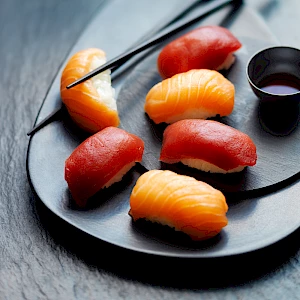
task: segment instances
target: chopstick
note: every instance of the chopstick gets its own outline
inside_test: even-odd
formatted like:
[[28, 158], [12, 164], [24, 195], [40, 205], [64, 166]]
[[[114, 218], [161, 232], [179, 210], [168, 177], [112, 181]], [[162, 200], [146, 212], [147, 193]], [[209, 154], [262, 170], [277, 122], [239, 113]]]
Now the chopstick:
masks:
[[131, 58], [135, 55], [165, 40], [200, 20], [202, 18], [214, 12], [231, 3], [242, 2], [234, 0], [216, 0], [208, 2], [211, 3], [201, 10], [201, 13], [194, 18], [187, 21], [183, 20], [183, 21], [176, 24], [166, 31], [134, 48], [118, 56], [114, 59], [95, 69], [79, 79], [68, 85], [66, 88], [69, 89], [83, 82], [104, 71], [121, 65]]
[[[117, 69], [135, 55], [150, 47], [149, 42], [153, 44], [151, 45], [153, 46], [177, 33], [203, 18], [215, 12], [225, 6], [229, 4], [239, 4], [243, 2], [242, 0], [201, 0], [200, 2], [204, 2], [210, 3], [210, 5], [206, 5], [197, 16], [189, 20], [188, 21], [184, 20], [180, 22], [178, 20], [173, 26], [169, 24], [171, 24], [195, 6], [199, 0], [197, 0], [191, 4], [186, 7], [181, 11], [174, 17], [170, 19], [155, 32], [159, 32], [167, 27], [166, 31], [143, 43], [139, 46], [137, 46], [128, 51], [91, 72], [90, 73], [69, 85], [66, 87], [68, 88], [72, 87], [110, 68], [112, 72]], [[26, 135], [31, 136], [36, 132], [66, 112], [64, 105], [62, 105], [46, 117], [31, 129]], [[109, 67], [112, 63], [114, 61], [113, 67]]]
[[63, 105], [60, 106], [60, 107], [56, 109], [46, 117], [30, 130], [27, 134], [27, 136], [31, 136], [36, 132], [62, 115], [67, 111], [65, 106]]

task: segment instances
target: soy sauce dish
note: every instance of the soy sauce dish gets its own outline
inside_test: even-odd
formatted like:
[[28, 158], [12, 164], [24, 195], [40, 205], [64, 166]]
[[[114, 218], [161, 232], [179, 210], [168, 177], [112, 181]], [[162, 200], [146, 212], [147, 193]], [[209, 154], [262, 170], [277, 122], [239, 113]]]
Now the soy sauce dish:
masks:
[[300, 50], [295, 48], [283, 46], [276, 46], [261, 50], [252, 56], [249, 61], [247, 67], [247, 75], [248, 81], [255, 95], [263, 101], [268, 102], [281, 102], [292, 103], [298, 103], [300, 99]]

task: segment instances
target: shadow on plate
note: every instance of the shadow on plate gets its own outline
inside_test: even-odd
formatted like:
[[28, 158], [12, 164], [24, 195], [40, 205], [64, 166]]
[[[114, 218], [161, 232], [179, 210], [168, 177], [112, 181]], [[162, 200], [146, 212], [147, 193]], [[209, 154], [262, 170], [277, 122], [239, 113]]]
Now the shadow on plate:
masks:
[[85, 140], [92, 135], [92, 134], [85, 131], [75, 124], [68, 113], [65, 113], [65, 115], [62, 121], [63, 128], [62, 132], [64, 132], [64, 135], [67, 135], [69, 140], [70, 138], [73, 140], [79, 145], [81, 143]]
[[85, 207], [79, 207], [75, 202], [69, 190], [70, 189], [66, 189], [62, 201], [65, 210], [82, 211], [101, 210], [105, 210], [116, 213], [118, 211], [118, 207], [124, 198], [129, 200], [131, 189], [136, 180], [136, 178], [133, 173], [134, 167], [129, 172], [125, 174], [120, 182], [117, 182], [110, 186], [110, 187], [99, 190], [95, 195], [89, 198]]
[[135, 234], [144, 236], [148, 239], [155, 240], [156, 242], [170, 245], [170, 246], [182, 249], [195, 250], [204, 250], [212, 248], [218, 244], [222, 240], [222, 244], [226, 243], [227, 238], [225, 232], [222, 232], [214, 237], [207, 240], [199, 241], [195, 241], [191, 240], [189, 236], [185, 234], [167, 226], [156, 223], [151, 222], [143, 219], [136, 221], [132, 221], [132, 227]]
[[226, 174], [212, 173], [201, 171], [197, 169], [189, 167], [181, 163], [171, 164], [163, 163], [162, 161], [161, 166], [161, 170], [170, 170], [174, 172], [179, 174], [188, 176], [193, 177], [198, 180], [203, 181], [222, 191], [226, 193], [238, 192], [244, 189], [247, 181], [247, 172], [248, 172], [247, 168], [240, 172]]

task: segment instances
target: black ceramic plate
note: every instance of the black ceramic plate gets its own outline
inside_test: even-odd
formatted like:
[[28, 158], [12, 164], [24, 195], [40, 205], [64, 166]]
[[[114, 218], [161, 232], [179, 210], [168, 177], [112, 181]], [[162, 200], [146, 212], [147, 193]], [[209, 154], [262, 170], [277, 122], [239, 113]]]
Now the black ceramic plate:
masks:
[[[223, 22], [228, 13], [227, 9], [206, 20], [203, 24], [225, 24], [238, 36], [246, 35], [245, 46], [239, 53], [236, 65], [227, 75], [231, 80], [237, 80], [237, 97], [241, 100], [231, 118], [221, 120], [246, 132], [250, 127], [253, 139], [259, 144], [259, 153], [264, 153], [264, 140], [268, 148], [265, 159], [272, 154], [271, 167], [262, 156], [259, 159], [255, 178], [249, 170], [250, 184], [241, 189], [243, 195], [247, 195], [247, 191], [260, 189], [285, 179], [284, 185], [276, 184], [278, 191], [254, 198], [246, 197], [228, 197], [229, 210], [227, 215], [230, 224], [216, 237], [206, 242], [193, 243], [184, 235], [162, 226], [145, 222], [133, 223], [129, 215], [129, 196], [136, 181], [142, 171], [137, 168], [128, 173], [121, 182], [95, 195], [91, 206], [85, 210], [78, 210], [73, 206], [66, 182], [64, 180], [64, 161], [74, 149], [87, 135], [76, 128], [69, 118], [51, 123], [33, 136], [30, 141], [27, 162], [28, 176], [34, 190], [47, 207], [61, 218], [85, 232], [102, 240], [121, 247], [141, 252], [173, 257], [217, 257], [238, 254], [261, 248], [279, 240], [297, 229], [300, 224], [299, 212], [300, 206], [298, 199], [299, 184], [293, 181], [298, 170], [296, 158], [298, 142], [290, 143], [295, 133], [284, 137], [284, 141], [279, 143], [276, 137], [262, 128], [257, 120], [258, 103], [246, 87], [242, 71], [245, 59], [256, 46], [275, 43], [274, 39], [261, 20], [250, 10], [245, 8], [235, 16], [234, 22]], [[118, 36], [114, 35], [115, 40], [101, 32], [111, 24], [109, 16], [114, 14], [117, 4], [120, 11], [131, 11], [128, 7], [135, 5], [136, 1], [128, 0], [126, 4], [121, 1], [112, 1], [111, 5], [106, 6], [87, 29], [73, 49], [72, 53], [86, 47], [101, 47], [114, 56], [129, 46], [133, 40], [141, 37], [145, 31], [142, 26], [136, 27], [124, 13], [120, 15], [119, 23], [127, 25], [121, 28], [110, 29], [113, 33], [118, 31]], [[134, 95], [138, 92], [145, 93], [145, 88], [154, 81], [158, 80], [153, 64], [154, 57], [150, 57], [135, 69], [130, 78], [134, 78], [145, 68], [149, 68], [149, 78], [144, 76], [134, 84], [126, 82], [119, 96], [126, 95], [131, 91]], [[51, 87], [39, 114], [37, 121], [43, 118], [60, 104], [59, 91], [60, 71]], [[137, 17], [155, 24], [165, 18], [164, 6], [168, 7], [168, 1], [158, 1], [154, 5], [162, 5], [156, 16], [150, 15], [151, 5], [149, 1], [149, 11], [143, 7], [135, 7], [134, 13]], [[122, 117], [122, 126], [130, 132], [134, 128], [127, 122], [124, 104], [129, 104], [128, 100], [118, 100]], [[276, 156], [281, 157], [279, 152], [290, 148], [294, 150], [293, 162], [283, 162]], [[276, 168], [274, 161], [281, 163], [279, 174], [272, 174]], [[252, 36], [259, 38], [265, 42], [249, 42]], [[132, 103], [132, 110], [141, 104], [135, 98]], [[118, 90], [124, 83], [124, 79], [114, 83]], [[139, 123], [144, 115], [136, 115], [136, 119]], [[173, 0], [180, 6], [181, 1]], [[292, 172], [284, 172], [284, 168]], [[101, 31], [95, 36], [96, 30]], [[128, 34], [128, 40], [123, 39]], [[114, 47], [119, 41], [118, 48]], [[255, 121], [255, 126], [251, 122]]]

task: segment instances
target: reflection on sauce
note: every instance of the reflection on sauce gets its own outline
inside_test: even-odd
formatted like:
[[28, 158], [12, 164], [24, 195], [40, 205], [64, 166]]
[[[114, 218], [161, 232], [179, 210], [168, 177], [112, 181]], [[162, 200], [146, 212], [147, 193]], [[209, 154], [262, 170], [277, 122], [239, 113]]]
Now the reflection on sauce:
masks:
[[291, 94], [296, 93], [300, 91], [300, 80], [292, 76], [284, 74], [275, 74], [264, 79], [260, 84], [260, 89], [261, 89], [266, 92], [273, 94], [281, 95], [286, 94]]
[[297, 88], [290, 86], [282, 84], [272, 84], [274, 85], [270, 85], [260, 88], [266, 92], [273, 94], [292, 94], [300, 91], [299, 88]]

